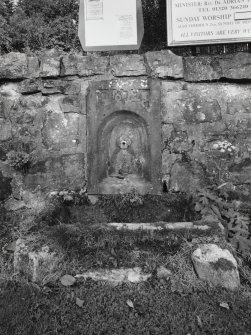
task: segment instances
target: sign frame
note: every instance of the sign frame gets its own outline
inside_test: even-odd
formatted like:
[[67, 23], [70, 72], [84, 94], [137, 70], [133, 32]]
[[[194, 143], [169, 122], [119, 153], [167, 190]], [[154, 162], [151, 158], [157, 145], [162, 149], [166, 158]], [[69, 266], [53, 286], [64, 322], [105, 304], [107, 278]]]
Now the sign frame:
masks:
[[79, 15], [79, 21], [78, 34], [83, 50], [88, 52], [91, 51], [96, 52], [96, 51], [131, 50], [138, 50], [140, 47], [144, 34], [144, 26], [143, 15], [142, 4], [141, 0], [135, 0], [136, 2], [136, 17], [137, 23], [136, 21], [137, 29], [137, 44], [125, 45], [109, 45], [91, 46], [87, 46], [86, 43], [86, 30], [85, 26], [86, 16], [86, 10], [85, 1], [87, 0], [80, 0]]
[[[189, 39], [185, 41], [174, 40], [174, 36], [173, 31], [174, 26], [172, 21], [173, 17], [172, 12], [173, 14], [174, 4], [175, 0], [166, 0], [166, 6], [167, 28], [167, 45], [172, 47], [173, 46], [182, 46], [203, 45], [221, 44], [236, 43], [247, 43], [251, 42], [251, 35], [250, 33], [250, 38], [244, 37], [233, 38], [227, 37], [223, 37], [212, 39], [198, 39], [200, 40], [194, 39]], [[250, 18], [246, 19], [247, 20], [251, 20], [251, 16], [250, 14]], [[240, 19], [237, 21], [241, 21], [244, 19]], [[191, 0], [187, 0], [188, 2]], [[250, 11], [249, 9], [248, 12]]]

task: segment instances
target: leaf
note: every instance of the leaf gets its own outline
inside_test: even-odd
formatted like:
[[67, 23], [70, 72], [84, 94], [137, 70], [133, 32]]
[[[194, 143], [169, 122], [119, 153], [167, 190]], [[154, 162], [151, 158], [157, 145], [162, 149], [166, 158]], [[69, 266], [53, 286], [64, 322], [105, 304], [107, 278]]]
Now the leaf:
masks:
[[197, 202], [195, 206], [195, 211], [199, 212], [200, 210], [201, 212], [202, 207], [200, 203]]
[[134, 306], [133, 302], [129, 299], [128, 298], [127, 302], [126, 302], [129, 307], [134, 308]]
[[248, 236], [249, 235], [249, 231], [247, 231], [247, 230], [236, 227], [237, 228], [234, 228], [228, 229], [232, 232], [236, 232], [244, 234]]
[[84, 303], [84, 300], [82, 300], [78, 298], [76, 298], [76, 305], [82, 308]]
[[228, 310], [230, 310], [230, 308], [228, 304], [224, 302], [222, 302], [221, 304], [220, 302], [220, 307], [224, 308]]
[[200, 328], [203, 328], [203, 325], [200, 317], [198, 315], [197, 317], [197, 321]]
[[213, 205], [212, 206], [211, 205], [212, 209], [216, 215], [220, 218], [221, 218], [221, 214], [217, 206]]
[[62, 276], [60, 280], [62, 285], [65, 286], [71, 286], [75, 284], [76, 280], [73, 276], [67, 274], [63, 276], [63, 278]]
[[110, 252], [112, 256], [116, 257], [117, 256], [114, 250], [114, 247], [113, 249], [112, 247]]

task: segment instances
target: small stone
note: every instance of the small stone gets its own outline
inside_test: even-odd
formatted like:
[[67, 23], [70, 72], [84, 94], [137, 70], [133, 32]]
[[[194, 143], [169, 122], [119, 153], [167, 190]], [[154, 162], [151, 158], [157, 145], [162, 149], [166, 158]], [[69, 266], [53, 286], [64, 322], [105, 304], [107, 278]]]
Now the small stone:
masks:
[[219, 286], [227, 288], [232, 290], [238, 288], [240, 284], [239, 274], [236, 261], [232, 254], [226, 249], [222, 249], [214, 244], [204, 244], [194, 251], [192, 255], [192, 259], [196, 272], [200, 279], [204, 280], [210, 283], [215, 286]]
[[47, 283], [50, 278], [55, 277], [58, 267], [59, 258], [55, 252], [51, 252], [48, 246], [39, 247], [35, 252], [34, 247], [34, 241], [31, 237], [24, 239], [18, 239], [16, 242], [16, 247], [14, 253], [14, 268], [15, 272], [23, 275], [32, 281], [43, 285]]
[[65, 274], [67, 275], [64, 275], [64, 276], [60, 278], [60, 281], [63, 286], [71, 286], [75, 284], [76, 280], [73, 276], [69, 275]]
[[5, 207], [7, 211], [17, 211], [26, 207], [26, 205], [24, 201], [15, 199], [13, 198], [8, 199], [5, 203]]
[[78, 298], [76, 298], [76, 305], [81, 308], [83, 307], [84, 301]]
[[220, 302], [220, 307], [224, 308], [228, 310], [230, 309], [229, 305], [227, 303], [223, 302], [221, 304]]
[[172, 272], [170, 270], [163, 266], [160, 266], [157, 270], [157, 277], [160, 279], [168, 279], [172, 276]]
[[92, 205], [96, 205], [99, 199], [98, 196], [92, 195], [88, 195], [88, 199], [89, 201]]

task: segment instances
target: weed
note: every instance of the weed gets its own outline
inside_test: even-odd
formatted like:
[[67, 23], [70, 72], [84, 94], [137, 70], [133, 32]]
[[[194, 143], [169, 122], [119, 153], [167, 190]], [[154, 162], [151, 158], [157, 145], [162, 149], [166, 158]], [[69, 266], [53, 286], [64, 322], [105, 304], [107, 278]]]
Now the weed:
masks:
[[203, 219], [214, 221], [218, 221], [222, 222], [226, 230], [227, 237], [233, 246], [238, 250], [244, 255], [250, 254], [251, 250], [251, 239], [249, 227], [250, 223], [249, 217], [241, 214], [238, 209], [236, 202], [228, 200], [228, 195], [220, 188], [216, 186], [212, 186], [202, 189], [198, 189], [194, 199], [195, 210], [201, 213]]
[[9, 150], [7, 154], [7, 159], [10, 165], [11, 166], [18, 171], [22, 171], [25, 175], [27, 173], [30, 167], [36, 160], [35, 151], [32, 150], [32, 147], [30, 143], [26, 143], [15, 141], [13, 141], [10, 146]]

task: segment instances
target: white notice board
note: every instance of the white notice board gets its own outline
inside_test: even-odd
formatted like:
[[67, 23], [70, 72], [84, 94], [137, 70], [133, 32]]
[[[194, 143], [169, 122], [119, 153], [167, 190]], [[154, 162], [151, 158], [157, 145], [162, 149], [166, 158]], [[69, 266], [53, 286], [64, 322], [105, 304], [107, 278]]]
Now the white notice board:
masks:
[[79, 35], [82, 45], [85, 50], [105, 50], [116, 49], [117, 46], [135, 46], [136, 49], [139, 42], [139, 26], [138, 19], [143, 27], [143, 14], [141, 19], [139, 17], [141, 6], [141, 1], [135, 0], [81, 0], [80, 5], [80, 14], [79, 19], [80, 23], [79, 30]]
[[168, 45], [172, 46], [185, 45], [207, 44], [249, 42], [251, 41], [251, 0], [167, 0], [167, 18], [168, 40]]

